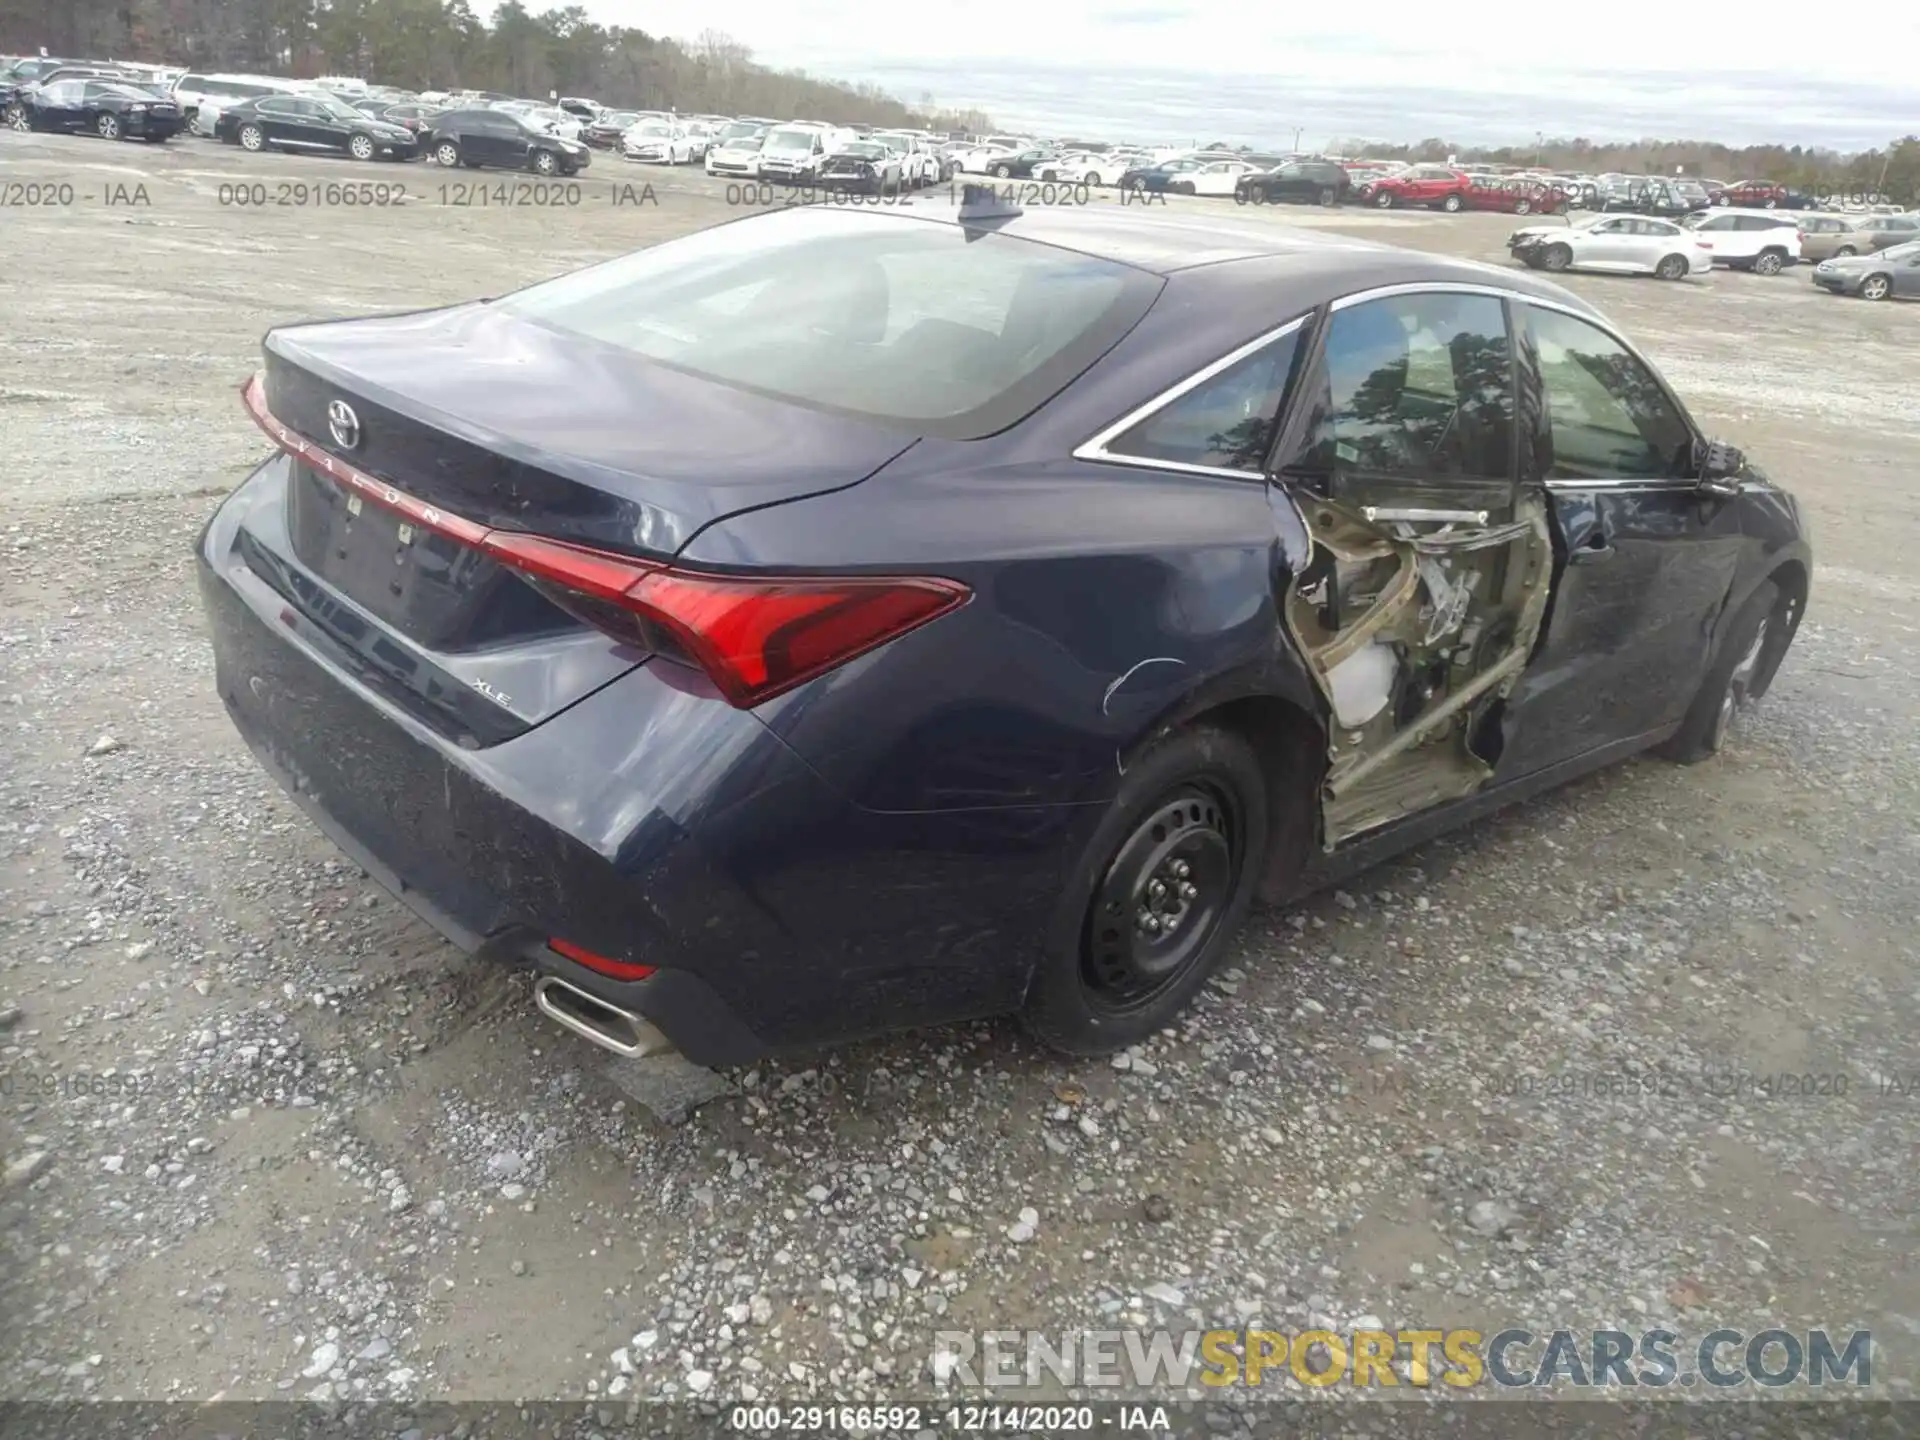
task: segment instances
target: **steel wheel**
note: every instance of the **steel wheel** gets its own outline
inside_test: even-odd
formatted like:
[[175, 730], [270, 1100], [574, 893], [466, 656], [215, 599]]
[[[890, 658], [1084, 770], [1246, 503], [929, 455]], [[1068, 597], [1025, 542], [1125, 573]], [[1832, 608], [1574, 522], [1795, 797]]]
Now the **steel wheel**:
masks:
[[1206, 951], [1233, 896], [1243, 847], [1241, 822], [1224, 793], [1209, 784], [1183, 784], [1152, 808], [1115, 855], [1098, 889], [1086, 936], [1082, 976], [1090, 1000], [1103, 1010], [1121, 1012], [1141, 1008], [1178, 983]]
[[557, 159], [551, 151], [540, 150], [536, 152], [533, 159], [533, 170], [542, 175], [552, 175], [558, 167]]
[[458, 148], [453, 142], [443, 141], [433, 150], [433, 157], [436, 163], [447, 168], [454, 168], [459, 164], [460, 156]]
[[96, 127], [101, 138], [109, 140], [116, 140], [120, 138], [122, 131], [121, 123], [116, 115], [109, 113], [103, 113], [98, 119]]
[[1729, 677], [1711, 732], [1709, 746], [1714, 753], [1720, 750], [1730, 730], [1736, 712], [1746, 704], [1768, 637], [1771, 617], [1762, 620], [1747, 649]]
[[1463, 200], [1458, 194], [1449, 195], [1443, 200], [1441, 208], [1447, 213], [1458, 213], [1463, 207]]
[[1863, 298], [1872, 301], [1880, 301], [1886, 299], [1891, 292], [1891, 280], [1885, 275], [1876, 274], [1868, 277], [1862, 284], [1860, 293]]

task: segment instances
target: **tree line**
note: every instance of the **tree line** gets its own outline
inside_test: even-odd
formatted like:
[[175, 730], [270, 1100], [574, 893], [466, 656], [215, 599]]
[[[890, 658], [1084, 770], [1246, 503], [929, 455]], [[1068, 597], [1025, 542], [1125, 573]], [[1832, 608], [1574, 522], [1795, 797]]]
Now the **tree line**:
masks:
[[928, 94], [911, 104], [872, 85], [855, 85], [756, 63], [745, 44], [714, 30], [686, 44], [632, 27], [599, 25], [578, 5], [532, 13], [518, 0], [506, 0], [485, 23], [466, 0], [52, 0], [0, 0], [0, 52], [144, 61], [303, 78], [339, 73], [412, 90], [470, 88], [539, 99], [554, 94], [592, 98], [611, 106], [832, 121], [975, 132], [991, 130], [991, 119], [978, 111], [943, 111]]
[[1593, 174], [1616, 173], [1710, 178], [1728, 182], [1759, 178], [1815, 195], [1883, 193], [1911, 203], [1920, 200], [1920, 136], [1909, 135], [1884, 147], [1850, 155], [1818, 147], [1767, 145], [1736, 147], [1706, 141], [1647, 140], [1616, 142], [1541, 137], [1535, 143], [1500, 147], [1457, 147], [1441, 138], [1429, 138], [1410, 145], [1393, 145], [1350, 138], [1336, 142], [1334, 153], [1438, 163], [1453, 158], [1463, 163], [1550, 167], [1556, 170]]

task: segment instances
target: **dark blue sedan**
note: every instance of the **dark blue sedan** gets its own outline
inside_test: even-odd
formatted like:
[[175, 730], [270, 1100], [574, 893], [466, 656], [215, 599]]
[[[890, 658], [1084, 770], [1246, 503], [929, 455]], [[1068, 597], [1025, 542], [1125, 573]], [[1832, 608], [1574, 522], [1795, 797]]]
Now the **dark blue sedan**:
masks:
[[1716, 752], [1741, 705], [1764, 694], [1803, 617], [1811, 562], [1794, 501], [1729, 447], [1709, 442], [1656, 370], [1591, 306], [1545, 280], [1328, 235], [1098, 207], [997, 212], [986, 208], [792, 209], [726, 224], [487, 302], [274, 330], [244, 401], [277, 450], [213, 515], [198, 548], [221, 695], [258, 757], [340, 846], [460, 946], [534, 968], [547, 1013], [623, 1054], [674, 1047], [705, 1066], [902, 1027], [1017, 1011], [1042, 1041], [1084, 1055], [1128, 1045], [1167, 1023], [1208, 977], [1255, 899], [1282, 902], [1491, 809], [1653, 746], [1684, 762]]

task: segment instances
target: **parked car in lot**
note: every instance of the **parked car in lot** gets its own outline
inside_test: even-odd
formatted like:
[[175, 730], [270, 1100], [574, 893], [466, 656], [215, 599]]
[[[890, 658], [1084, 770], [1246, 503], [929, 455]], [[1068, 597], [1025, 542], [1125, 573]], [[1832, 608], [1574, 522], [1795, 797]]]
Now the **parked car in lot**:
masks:
[[121, 83], [79, 79], [65, 79], [26, 87], [17, 98], [26, 129], [37, 131], [94, 133], [105, 139], [138, 139], [153, 143], [166, 142], [184, 127], [178, 107], [148, 90]]
[[191, 130], [205, 136], [215, 136], [220, 112], [243, 102], [268, 96], [300, 93], [297, 82], [267, 76], [189, 72], [173, 84], [171, 95]]
[[1361, 195], [1362, 201], [1383, 209], [1401, 206], [1420, 206], [1456, 213], [1465, 208], [1472, 181], [1465, 173], [1451, 167], [1432, 165], [1417, 165], [1399, 173], [1371, 181]]
[[952, 1018], [1018, 1011], [1041, 1040], [1075, 1055], [1119, 1050], [1165, 1027], [1222, 962], [1255, 895], [1282, 902], [1501, 806], [1653, 746], [1682, 762], [1711, 756], [1778, 671], [1803, 616], [1811, 557], [1792, 498], [1700, 429], [1671, 388], [1599, 310], [1542, 277], [1220, 217], [1058, 206], [970, 221], [963, 210], [796, 206], [710, 228], [499, 298], [406, 315], [277, 327], [244, 402], [276, 448], [218, 507], [195, 546], [220, 698], [265, 767], [354, 859], [461, 946], [534, 968], [541, 1008], [620, 1054], [674, 1047], [704, 1066]]
[[622, 155], [628, 160], [670, 165], [695, 163], [697, 148], [704, 152], [704, 144], [697, 145], [695, 139], [684, 126], [674, 121], [658, 119], [644, 119], [624, 133], [621, 142]]
[[1636, 213], [1648, 216], [1677, 219], [1709, 206], [1710, 198], [1707, 191], [1695, 182], [1657, 177], [1631, 177], [1622, 185], [1609, 190], [1603, 197], [1601, 207], [1605, 211]]
[[1855, 228], [1861, 251], [1880, 250], [1920, 238], [1920, 213], [1899, 215], [1885, 215], [1863, 218]]
[[403, 127], [414, 135], [417, 144], [424, 154], [426, 137], [431, 130], [435, 118], [442, 112], [442, 108], [428, 103], [409, 101], [389, 105], [378, 113], [380, 118]]
[[704, 163], [705, 174], [715, 176], [758, 177], [760, 156], [764, 141], [764, 134], [739, 136], [722, 142], [709, 150]]
[[1710, 191], [1710, 203], [1717, 206], [1753, 209], [1789, 209], [1800, 210], [1817, 208], [1816, 200], [1784, 185], [1762, 180], [1743, 180]]
[[625, 132], [640, 121], [642, 117], [635, 111], [604, 111], [586, 124], [579, 137], [584, 143], [595, 149], [611, 149], [616, 148]]
[[1110, 153], [1082, 151], [1067, 153], [1041, 166], [1040, 179], [1097, 187], [1114, 184], [1136, 163], [1137, 158]]
[[440, 167], [499, 168], [530, 171], [543, 175], [571, 176], [591, 165], [591, 152], [583, 142], [562, 139], [505, 112], [487, 107], [444, 112], [435, 117], [426, 141], [427, 151]]
[[1577, 269], [1619, 273], [1643, 273], [1674, 281], [1712, 270], [1713, 253], [1688, 230], [1674, 222], [1659, 218], [1593, 213], [1565, 225], [1533, 225], [1514, 231], [1507, 240], [1510, 254], [1530, 267], [1555, 272]]
[[1285, 162], [1272, 169], [1250, 173], [1240, 178], [1235, 189], [1236, 198], [1250, 204], [1291, 203], [1337, 206], [1352, 198], [1354, 185], [1348, 169], [1334, 162], [1305, 160]]
[[989, 161], [983, 173], [987, 173], [999, 178], [1032, 178], [1039, 166], [1057, 158], [1057, 152], [1044, 148], [1028, 148], [1023, 150], [1000, 153]]
[[368, 116], [333, 96], [283, 94], [244, 101], [220, 113], [215, 137], [253, 153], [273, 149], [312, 153], [331, 151], [364, 161], [379, 159], [407, 160], [419, 153], [415, 133], [402, 125]]
[[946, 178], [946, 168], [941, 159], [920, 135], [897, 131], [874, 131], [867, 137], [870, 141], [884, 145], [894, 152], [900, 164], [903, 183], [907, 189], [919, 189]]
[[809, 184], [816, 180], [828, 153], [857, 138], [851, 131], [814, 123], [795, 123], [770, 128], [761, 150], [760, 171], [761, 178], [793, 184]]
[[1920, 241], [1909, 241], [1874, 253], [1828, 259], [1815, 267], [1812, 278], [1814, 284], [1834, 294], [1851, 295], [1875, 301], [1897, 297], [1920, 298]]
[[1570, 207], [1567, 196], [1550, 183], [1533, 177], [1501, 176], [1476, 179], [1465, 194], [1466, 209], [1519, 215], [1540, 214], [1565, 214]]
[[1686, 216], [1680, 223], [1712, 251], [1715, 264], [1771, 276], [1798, 261], [1800, 254], [1800, 234], [1793, 216], [1765, 210], [1738, 210], [1719, 208]]
[[820, 168], [818, 180], [823, 189], [849, 193], [896, 196], [903, 193], [906, 187], [900, 155], [888, 145], [871, 140], [858, 140], [842, 144], [826, 156]]
[[1801, 259], [1813, 262], [1819, 262], [1838, 257], [1843, 258], [1873, 247], [1858, 233], [1860, 223], [1857, 218], [1837, 214], [1803, 213], [1796, 217], [1796, 225], [1800, 233]]

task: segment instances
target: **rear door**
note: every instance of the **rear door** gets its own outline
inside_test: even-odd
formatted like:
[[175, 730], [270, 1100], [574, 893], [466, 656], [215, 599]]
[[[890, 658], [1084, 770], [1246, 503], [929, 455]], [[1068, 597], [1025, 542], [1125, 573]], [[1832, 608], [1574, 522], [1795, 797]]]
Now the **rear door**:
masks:
[[1523, 388], [1539, 399], [1523, 422], [1522, 475], [1545, 485], [1557, 531], [1557, 581], [1545, 634], [1510, 704], [1509, 732], [1501, 760], [1502, 778], [1513, 778], [1677, 722], [1691, 701], [1707, 663], [1711, 630], [1728, 592], [1743, 541], [1735, 506], [1699, 490], [1695, 457], [1696, 431], [1680, 404], [1647, 364], [1617, 337], [1590, 320], [1542, 304], [1520, 305]]
[[1317, 676], [1335, 720], [1322, 805], [1326, 843], [1333, 845], [1482, 789], [1496, 778], [1487, 724], [1526, 663], [1546, 610], [1552, 559], [1551, 529], [1543, 493], [1517, 484], [1516, 374], [1508, 302], [1479, 288], [1442, 285], [1334, 302], [1317, 354], [1296, 387], [1277, 472], [1313, 536], [1313, 558], [1279, 602], [1289, 633]]
[[40, 89], [37, 99], [37, 105], [41, 113], [42, 124], [49, 130], [72, 130], [80, 128], [86, 120], [84, 101], [85, 82], [75, 80], [55, 81]]

